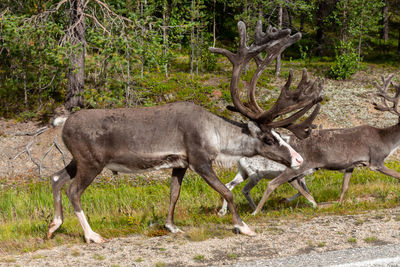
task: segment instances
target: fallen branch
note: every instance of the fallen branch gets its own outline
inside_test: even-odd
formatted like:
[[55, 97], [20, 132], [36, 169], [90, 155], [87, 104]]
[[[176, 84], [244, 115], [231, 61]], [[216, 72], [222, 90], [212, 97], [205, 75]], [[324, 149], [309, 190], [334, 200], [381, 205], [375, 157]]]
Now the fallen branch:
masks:
[[25, 149], [15, 155], [12, 159], [13, 160], [14, 160], [24, 153], [27, 153], [29, 160], [33, 162], [38, 168], [39, 174], [39, 178], [42, 178], [42, 175], [43, 163], [48, 154], [52, 151], [54, 147], [59, 151], [62, 156], [64, 166], [66, 166], [66, 162], [65, 158], [66, 158], [64, 151], [61, 148], [57, 141], [57, 135], [55, 136], [51, 145], [47, 151], [45, 153], [41, 159], [39, 163], [35, 160], [33, 158], [31, 154], [31, 149], [33, 145], [37, 140], [37, 137], [49, 129], [46, 125], [45, 127], [39, 128], [37, 131], [33, 132], [24, 132], [16, 133], [15, 136], [33, 136], [33, 138], [25, 147]]
[[41, 178], [41, 172], [43, 164], [43, 162], [47, 155], [51, 152], [54, 147], [61, 153], [64, 165], [65, 166], [66, 166], [65, 155], [65, 154], [57, 142], [57, 135], [56, 135], [53, 140], [53, 142], [49, 149], [46, 152], [42, 158], [39, 165], [39, 178]]
[[18, 153], [17, 154], [13, 159], [14, 160], [20, 156], [22, 154], [26, 152], [30, 161], [32, 161], [39, 169], [40, 165], [32, 158], [31, 153], [31, 148], [32, 146], [35, 142], [38, 136], [48, 130], [48, 127], [46, 126], [39, 129], [35, 132], [24, 132], [15, 134], [15, 136], [33, 136], [33, 140], [28, 143], [25, 147], [25, 150], [22, 151]]

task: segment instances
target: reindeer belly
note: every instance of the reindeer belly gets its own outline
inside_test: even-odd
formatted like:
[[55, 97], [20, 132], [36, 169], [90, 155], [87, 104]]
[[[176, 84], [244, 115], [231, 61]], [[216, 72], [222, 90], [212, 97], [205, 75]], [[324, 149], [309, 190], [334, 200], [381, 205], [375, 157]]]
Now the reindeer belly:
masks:
[[246, 171], [249, 176], [256, 174], [261, 177], [263, 177], [266, 179], [272, 179], [274, 178], [283, 172], [286, 168], [286, 166], [263, 157], [259, 156], [254, 156], [256, 157], [246, 158], [242, 158], [240, 161], [242, 168]]
[[125, 173], [138, 173], [171, 168], [188, 168], [188, 163], [185, 155], [168, 154], [170, 155], [159, 156], [157, 157], [153, 156], [148, 156], [134, 157], [129, 159], [123, 158], [115, 158], [111, 160], [107, 163], [105, 167], [113, 171]]

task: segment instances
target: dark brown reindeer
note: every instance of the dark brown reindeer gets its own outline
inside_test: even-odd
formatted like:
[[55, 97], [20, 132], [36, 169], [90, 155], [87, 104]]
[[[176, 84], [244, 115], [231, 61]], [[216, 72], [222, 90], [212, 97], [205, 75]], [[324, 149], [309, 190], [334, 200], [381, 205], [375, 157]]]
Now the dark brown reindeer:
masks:
[[[375, 171], [391, 176], [400, 180], [400, 173], [390, 169], [384, 165], [384, 160], [400, 147], [400, 119], [397, 124], [393, 126], [385, 128], [377, 128], [369, 125], [365, 125], [352, 128], [338, 129], [330, 129], [313, 131], [309, 138], [302, 140], [293, 138], [289, 143], [293, 148], [301, 154], [304, 160], [303, 164], [296, 170], [287, 168], [269, 183], [267, 188], [253, 215], [257, 214], [262, 208], [271, 193], [280, 185], [291, 180], [295, 177], [300, 177], [317, 169], [322, 168], [330, 170], [344, 170], [343, 185], [340, 200], [341, 203], [347, 190], [350, 178], [355, 167], [360, 166], [366, 166]], [[375, 95], [381, 98], [382, 104], [373, 103], [376, 109], [382, 111], [388, 111], [400, 117], [398, 104], [400, 96], [400, 85], [396, 85], [391, 82], [393, 75], [390, 75], [386, 80], [382, 75], [382, 87], [377, 82], [378, 91]], [[388, 91], [391, 84], [395, 90], [395, 95], [391, 96]], [[313, 199], [307, 192], [297, 189], [304, 195]]]
[[[173, 220], [175, 205], [179, 197], [182, 180], [188, 167], [197, 173], [228, 202], [228, 206], [233, 215], [234, 226], [242, 233], [248, 235], [255, 234], [241, 219], [235, 208], [232, 194], [217, 177], [212, 167], [212, 163], [229, 164], [244, 156], [249, 157], [256, 155], [270, 158], [291, 168], [298, 168], [303, 161], [302, 157], [285, 142], [272, 128], [285, 127], [301, 137], [310, 126], [303, 123], [298, 125], [292, 123], [319, 101], [322, 87], [308, 81], [302, 81], [296, 93], [291, 93], [287, 90], [283, 90], [276, 104], [269, 111], [251, 110], [251, 121], [247, 124], [238, 123], [218, 116], [193, 103], [181, 102], [146, 108], [133, 108], [106, 110], [81, 110], [71, 115], [65, 122], [62, 133], [62, 138], [73, 158], [67, 167], [56, 173], [51, 178], [55, 210], [55, 216], [49, 227], [48, 238], [59, 228], [63, 221], [61, 190], [65, 183], [72, 180], [67, 190], [67, 194], [83, 229], [86, 242], [102, 243], [104, 239], [92, 230], [82, 210], [80, 201], [81, 195], [99, 173], [105, 168], [120, 172], [142, 172], [172, 167], [170, 204], [165, 226], [173, 233], [180, 232]], [[301, 38], [300, 34], [290, 35], [290, 30], [280, 30], [269, 28], [266, 33], [262, 32], [261, 22], [257, 24], [255, 42], [247, 48], [246, 42], [246, 30], [244, 22], [239, 22], [239, 49], [236, 54], [217, 48], [210, 49], [227, 55], [234, 64], [231, 85], [231, 94], [235, 106], [245, 114], [250, 110], [240, 102], [238, 94], [239, 77], [244, 66], [253, 58], [263, 51], [268, 53], [267, 60], [271, 61], [287, 47]], [[298, 109], [299, 111], [282, 122], [272, 122], [276, 117]]]

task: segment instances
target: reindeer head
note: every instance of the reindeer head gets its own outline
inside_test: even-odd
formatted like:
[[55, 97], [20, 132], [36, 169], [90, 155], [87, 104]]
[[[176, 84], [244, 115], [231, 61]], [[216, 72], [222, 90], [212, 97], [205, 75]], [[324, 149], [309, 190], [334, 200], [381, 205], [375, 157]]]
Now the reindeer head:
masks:
[[[294, 91], [290, 91], [293, 75], [291, 70], [289, 76], [287, 83], [282, 87], [281, 92], [275, 104], [268, 110], [263, 110], [257, 103], [255, 99], [255, 91], [257, 82], [261, 74], [270, 63], [289, 46], [298, 41], [301, 37], [300, 33], [292, 35], [290, 29], [280, 30], [269, 26], [266, 32], [262, 32], [262, 24], [259, 20], [256, 25], [254, 42], [248, 47], [246, 43], [246, 27], [243, 21], [238, 22], [239, 40], [239, 46], [236, 54], [225, 49], [212, 47], [208, 49], [214, 53], [218, 53], [224, 55], [229, 59], [233, 66], [230, 88], [233, 103], [234, 107], [229, 109], [239, 112], [250, 120], [249, 127], [250, 132], [261, 141], [263, 145], [259, 154], [283, 163], [288, 166], [295, 167], [300, 165], [302, 161], [301, 156], [290, 147], [273, 129], [278, 127], [285, 128], [293, 132], [298, 138], [302, 139], [308, 137], [313, 127], [312, 123], [319, 111], [323, 92], [323, 80], [312, 81], [308, 80], [306, 71], [304, 68], [302, 79]], [[255, 59], [257, 64], [257, 68], [251, 80], [248, 90], [248, 103], [242, 103], [239, 96], [239, 86], [240, 76], [243, 69], [251, 59]], [[299, 124], [293, 124], [315, 105], [316, 106], [313, 112], [306, 120]], [[297, 110], [297, 112], [284, 119], [274, 121], [280, 116], [291, 113]], [[266, 52], [265, 59], [260, 56], [261, 52]], [[258, 127], [259, 131], [254, 131], [254, 124]]]

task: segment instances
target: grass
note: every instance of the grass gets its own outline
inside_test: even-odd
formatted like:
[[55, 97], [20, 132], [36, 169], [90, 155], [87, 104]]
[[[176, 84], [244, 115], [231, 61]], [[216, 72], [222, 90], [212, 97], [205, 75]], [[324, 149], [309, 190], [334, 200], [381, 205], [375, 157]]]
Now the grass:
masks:
[[[169, 203], [169, 179], [160, 182], [146, 179], [139, 176], [134, 179], [121, 176], [111, 179], [107, 177], [99, 178], [82, 195], [82, 205], [89, 222], [94, 230], [106, 238], [111, 238], [136, 233], [151, 236], [156, 236], [168, 234], [163, 227]], [[49, 240], [45, 238], [48, 226], [53, 217], [53, 203], [50, 185], [46, 182], [32, 182], [25, 185], [4, 187], [0, 194], [0, 246], [5, 253], [33, 251], [42, 248], [47, 248], [63, 244], [84, 243], [83, 232], [67, 198], [63, 192], [64, 222], [53, 238]], [[256, 216], [251, 216], [250, 207], [240, 191], [244, 183], [234, 190], [234, 199], [242, 219], [252, 226], [272, 218], [294, 217], [307, 219], [324, 214], [354, 214], [368, 210], [391, 208], [399, 205], [400, 189], [396, 179], [362, 168], [355, 170], [343, 205], [337, 204], [315, 210], [310, 207], [305, 199], [301, 198], [291, 203], [281, 203], [280, 200], [296, 193], [288, 184], [278, 188], [265, 205], [262, 213]], [[190, 240], [200, 241], [215, 237], [222, 238], [233, 235], [231, 214], [221, 218], [216, 215], [222, 203], [220, 196], [198, 176], [189, 170], [183, 182], [181, 195], [175, 211], [175, 221], [178, 226], [186, 231], [185, 237]], [[308, 185], [317, 202], [337, 201], [341, 191], [343, 173], [328, 171], [318, 171], [307, 178]], [[267, 185], [267, 181], [263, 181], [250, 192], [255, 201], [259, 201]], [[232, 170], [218, 170], [217, 174], [224, 183], [230, 181], [236, 173]], [[388, 167], [399, 171], [400, 163], [388, 162]], [[272, 226], [269, 232], [279, 234], [280, 229]]]
[[196, 261], [199, 261], [200, 262], [205, 260], [205, 256], [203, 255], [197, 255], [192, 258]]
[[92, 257], [96, 260], [101, 261], [105, 259], [105, 256], [98, 254], [96, 254]]
[[357, 243], [357, 239], [353, 237], [350, 238], [349, 237], [347, 241], [350, 243], [355, 244]]
[[373, 236], [369, 237], [367, 237], [363, 240], [367, 243], [373, 243], [377, 241], [377, 238]]

